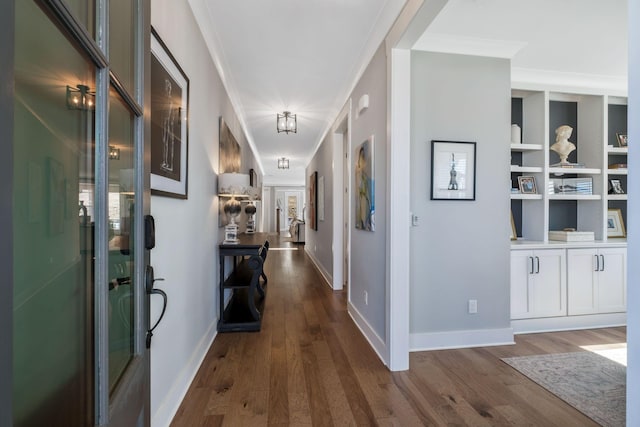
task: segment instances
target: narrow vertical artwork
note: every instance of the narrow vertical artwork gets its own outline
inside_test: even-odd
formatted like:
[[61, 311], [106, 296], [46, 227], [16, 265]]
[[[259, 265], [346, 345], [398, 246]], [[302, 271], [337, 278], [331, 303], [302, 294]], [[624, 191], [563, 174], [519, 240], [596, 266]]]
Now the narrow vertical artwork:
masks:
[[309, 184], [309, 220], [311, 229], [317, 230], [317, 181], [318, 175], [317, 171], [311, 174]]
[[356, 198], [355, 202], [356, 228], [368, 231], [375, 231], [375, 192], [374, 169], [374, 135], [365, 141], [356, 149], [355, 162], [355, 170]]

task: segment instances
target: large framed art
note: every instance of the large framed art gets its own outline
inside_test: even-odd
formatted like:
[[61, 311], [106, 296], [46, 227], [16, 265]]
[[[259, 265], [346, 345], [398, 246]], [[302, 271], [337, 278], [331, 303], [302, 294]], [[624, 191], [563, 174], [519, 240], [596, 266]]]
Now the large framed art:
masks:
[[159, 36], [152, 27], [151, 49], [151, 194], [182, 199], [187, 199], [188, 161], [188, 109], [189, 81], [186, 75]]
[[476, 142], [441, 141], [433, 140], [431, 147], [431, 200], [475, 200]]

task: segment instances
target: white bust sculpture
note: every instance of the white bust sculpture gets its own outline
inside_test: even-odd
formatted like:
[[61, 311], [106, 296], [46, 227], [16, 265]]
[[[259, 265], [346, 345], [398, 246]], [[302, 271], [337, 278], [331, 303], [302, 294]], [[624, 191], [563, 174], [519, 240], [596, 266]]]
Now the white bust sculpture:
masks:
[[576, 146], [567, 139], [571, 136], [573, 130], [571, 126], [566, 125], [562, 125], [556, 129], [556, 142], [549, 149], [553, 151], [559, 155], [561, 164], [568, 164], [567, 158], [570, 153], [576, 149]]

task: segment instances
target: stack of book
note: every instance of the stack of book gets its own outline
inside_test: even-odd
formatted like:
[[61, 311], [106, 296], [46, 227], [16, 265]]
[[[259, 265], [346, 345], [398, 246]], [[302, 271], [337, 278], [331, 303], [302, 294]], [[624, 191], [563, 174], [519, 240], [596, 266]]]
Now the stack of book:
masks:
[[589, 195], [593, 194], [593, 185], [591, 177], [585, 177], [581, 178], [566, 178], [562, 179], [560, 178], [550, 179], [549, 182], [548, 194], [574, 194]]

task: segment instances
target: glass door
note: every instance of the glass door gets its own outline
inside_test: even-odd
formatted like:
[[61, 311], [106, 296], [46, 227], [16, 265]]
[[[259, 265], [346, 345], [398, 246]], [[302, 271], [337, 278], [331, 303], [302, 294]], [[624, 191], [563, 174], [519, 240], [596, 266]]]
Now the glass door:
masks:
[[[149, 357], [143, 342], [148, 322], [142, 273], [149, 257], [143, 248], [140, 221], [143, 215], [143, 159], [142, 76], [139, 14], [148, 7], [148, 1], [102, 0], [97, 2], [16, 0], [14, 28], [13, 165], [11, 194], [13, 295], [12, 312], [12, 425], [17, 426], [82, 426], [105, 425], [120, 426], [149, 425]], [[119, 19], [106, 19], [106, 5]], [[108, 39], [94, 40], [94, 33], [103, 35], [116, 34]], [[109, 20], [113, 29], [105, 28]]]

